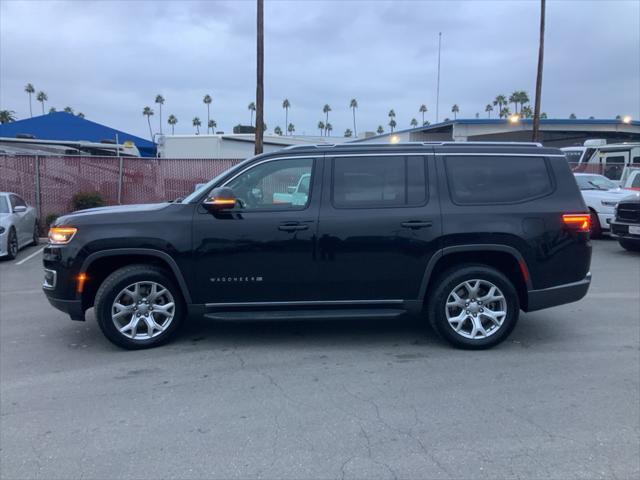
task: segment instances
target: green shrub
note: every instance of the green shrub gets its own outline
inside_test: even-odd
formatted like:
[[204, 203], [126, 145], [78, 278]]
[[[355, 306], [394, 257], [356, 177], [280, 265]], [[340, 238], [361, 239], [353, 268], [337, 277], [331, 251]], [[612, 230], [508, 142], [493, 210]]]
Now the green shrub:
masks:
[[97, 192], [77, 192], [72, 198], [71, 202], [73, 211], [105, 206], [106, 203], [103, 197]]

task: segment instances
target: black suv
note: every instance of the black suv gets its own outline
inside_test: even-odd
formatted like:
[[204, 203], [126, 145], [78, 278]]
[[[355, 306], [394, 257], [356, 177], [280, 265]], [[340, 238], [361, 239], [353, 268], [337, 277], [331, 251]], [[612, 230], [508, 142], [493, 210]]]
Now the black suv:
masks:
[[52, 305], [80, 321], [92, 306], [103, 333], [115, 344], [129, 349], [156, 346], [172, 338], [188, 314], [223, 320], [346, 318], [395, 318], [408, 313], [428, 318], [436, 332], [457, 347], [486, 348], [502, 342], [514, 328], [520, 310], [531, 311], [579, 300], [585, 295], [590, 283], [589, 214], [563, 152], [531, 144], [465, 143], [412, 143], [391, 145], [354, 143], [345, 145], [292, 147], [246, 160], [180, 200], [168, 203], [96, 208], [60, 217], [50, 231], [50, 242], [44, 252], [44, 290]]

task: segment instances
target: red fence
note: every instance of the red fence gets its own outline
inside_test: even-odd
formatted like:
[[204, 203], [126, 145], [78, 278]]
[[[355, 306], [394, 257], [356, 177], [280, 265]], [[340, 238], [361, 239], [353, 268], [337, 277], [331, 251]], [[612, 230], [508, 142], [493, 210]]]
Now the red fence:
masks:
[[47, 215], [52, 214], [60, 215], [71, 210], [71, 199], [74, 194], [80, 192], [99, 192], [108, 204], [125, 204], [158, 202], [177, 198], [193, 191], [195, 184], [205, 182], [238, 163], [238, 159], [176, 159], [93, 157], [0, 156], [0, 191], [7, 191], [19, 194], [31, 205], [38, 206], [42, 225]]

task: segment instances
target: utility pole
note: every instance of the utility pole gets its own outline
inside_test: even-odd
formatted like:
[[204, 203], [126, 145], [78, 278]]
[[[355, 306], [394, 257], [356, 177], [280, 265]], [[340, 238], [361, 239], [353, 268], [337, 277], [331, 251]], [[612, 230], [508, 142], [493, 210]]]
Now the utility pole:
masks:
[[439, 103], [440, 81], [440, 76], [441, 54], [441, 37], [443, 33], [439, 32], [438, 53], [437, 79], [437, 83], [436, 106], [436, 123], [438, 123], [439, 117]]
[[543, 70], [544, 50], [545, 18], [546, 0], [541, 0], [540, 25], [539, 47], [537, 72], [536, 85], [535, 100], [533, 118], [533, 126], [532, 139], [535, 143], [540, 140], [540, 134], [539, 130], [540, 124], [541, 94]]
[[255, 137], [255, 155], [263, 153], [264, 111], [264, 23], [263, 13], [264, 4], [263, 0], [257, 0], [257, 74], [256, 97], [256, 114]]

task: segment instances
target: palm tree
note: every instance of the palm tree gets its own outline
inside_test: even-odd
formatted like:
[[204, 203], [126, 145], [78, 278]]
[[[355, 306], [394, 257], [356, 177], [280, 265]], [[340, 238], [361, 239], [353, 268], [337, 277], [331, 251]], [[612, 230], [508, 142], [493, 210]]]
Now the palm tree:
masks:
[[49, 111], [47, 112], [51, 113], [55, 113], [57, 111], [55, 107], [50, 107]]
[[451, 111], [454, 115], [454, 121], [457, 117], [457, 113], [459, 113], [459, 106], [456, 104], [454, 104], [451, 109]]
[[45, 102], [48, 101], [48, 97], [46, 93], [42, 91], [39, 91], [36, 97], [37, 101], [41, 102], [42, 108], [42, 113], [44, 116]]
[[159, 131], [162, 136], [162, 107], [165, 101], [164, 97], [160, 94], [157, 94], [155, 98], [155, 103], [159, 105]]
[[414, 118], [412, 118], [410, 122], [411, 127], [413, 127], [414, 128], [418, 126], [418, 121]]
[[427, 126], [431, 124], [430, 123], [427, 119], [425, 122], [424, 120], [423, 126]]
[[325, 113], [325, 124], [328, 124], [328, 115], [331, 110], [332, 110], [330, 106], [331, 105], [325, 104], [323, 108], [323, 113]]
[[295, 128], [294, 124], [290, 123], [289, 122], [287, 129], [288, 133], [291, 135], [295, 132]]
[[540, 115], [540, 119], [547, 119], [548, 117], [546, 113], [547, 112], [542, 112]]
[[526, 91], [519, 91], [518, 94], [518, 98], [521, 105], [521, 110], [524, 106], [524, 104], [531, 102]]
[[617, 120], [621, 120], [622, 119], [621, 115], [616, 115], [615, 119]]
[[203, 103], [206, 105], [207, 109], [207, 122], [208, 128], [207, 133], [209, 133], [210, 115], [210, 106], [212, 102], [212, 97], [208, 94], [206, 94], [203, 98]]
[[521, 112], [523, 118], [531, 118], [533, 114], [531, 107], [528, 105], [522, 107]]
[[545, 17], [546, 0], [541, 0], [540, 28], [539, 29], [539, 43], [538, 60], [536, 80], [535, 100], [534, 107], [533, 117], [532, 140], [535, 142], [539, 140], [539, 126], [541, 102], [541, 94], [543, 70], [544, 54]]
[[82, 119], [86, 118], [85, 117], [85, 114], [83, 112], [79, 112], [75, 115], [78, 117]]
[[153, 111], [149, 106], [145, 106], [143, 110], [143, 116], [146, 116], [148, 121], [148, 125], [150, 134], [150, 137], [153, 141], [153, 135], [150, 123], [150, 116], [154, 115]]
[[217, 128], [217, 123], [214, 119], [210, 119], [209, 121], [208, 119], [207, 126], [208, 128], [207, 133], [209, 133], [209, 129], [211, 129], [211, 133], [215, 133], [215, 128]]
[[569, 119], [575, 119], [577, 118], [575, 114], [576, 113], [571, 113], [569, 117]]
[[503, 95], [497, 95], [493, 102], [493, 105], [498, 107], [498, 111], [501, 119], [502, 117], [503, 116], [499, 113], [503, 111], [503, 105], [507, 105], [507, 100], [505, 96]]
[[199, 135], [199, 128], [201, 125], [201, 119], [200, 121], [199, 117], [194, 117], [192, 121], [192, 124], [195, 128], [196, 126], [196, 135]]
[[500, 118], [508, 118], [511, 114], [510, 110], [509, 109], [507, 105], [500, 110]]
[[15, 112], [10, 110], [0, 110], [0, 124], [4, 124], [14, 122], [16, 121]]
[[282, 136], [283, 132], [281, 128], [278, 126], [276, 126], [274, 130], [274, 133], [277, 135]]
[[[355, 112], [358, 107], [358, 103], [356, 99], [354, 98], [350, 100], [350, 108], [352, 109], [353, 113], [353, 132], [351, 133], [355, 133], [356, 138], [357, 137], [356, 120], [356, 116]], [[346, 131], [350, 131], [349, 129]]]
[[380, 135], [384, 133], [384, 129], [382, 125], [379, 125], [376, 132], [377, 132], [379, 136]]
[[289, 100], [285, 98], [282, 103], [282, 108], [285, 109], [285, 125], [288, 125], [288, 110], [290, 107], [291, 106]]
[[520, 96], [520, 92], [518, 91], [514, 91], [509, 97], [509, 103], [513, 103], [514, 105], [515, 114], [519, 113], [518, 112], [518, 104]]
[[323, 132], [325, 128], [325, 123], [323, 121], [319, 121], [317, 125], [317, 127], [320, 131], [321, 137], [323, 134]]
[[353, 133], [351, 129], [347, 128], [344, 133], [344, 137], [350, 138], [351, 136], [352, 138]]
[[391, 119], [395, 119], [396, 115], [395, 111], [393, 110], [395, 109], [391, 109], [388, 113], [388, 117]]
[[251, 117], [250, 118], [250, 125], [253, 126], [253, 117], [254, 113], [256, 110], [256, 106], [254, 102], [252, 102], [248, 105], [248, 109], [250, 112]]
[[69, 106], [67, 106], [62, 110], [66, 113], [73, 114], [74, 112], [73, 108]]
[[28, 94], [29, 100], [30, 117], [32, 117], [33, 116], [32, 111], [32, 95], [35, 91], [34, 86], [30, 83], [28, 83], [25, 87], [25, 92]]
[[485, 112], [489, 113], [488, 114], [488, 118], [491, 118], [491, 113], [493, 110], [493, 108], [491, 104], [487, 104], [485, 108]]
[[422, 123], [424, 126], [425, 122], [425, 113], [427, 112], [427, 108], [425, 104], [422, 104], [419, 108], [419, 113], [421, 113], [422, 117]]
[[174, 135], [174, 130], [175, 126], [178, 122], [178, 120], [176, 116], [172, 114], [170, 114], [167, 121], [168, 123], [171, 127], [172, 131], [172, 135]]
[[394, 130], [394, 129], [396, 126], [397, 125], [395, 119], [393, 118], [392, 117], [389, 123], [389, 125], [392, 133]]
[[327, 123], [325, 127], [326, 131], [328, 136], [330, 136], [333, 129], [331, 123]]

